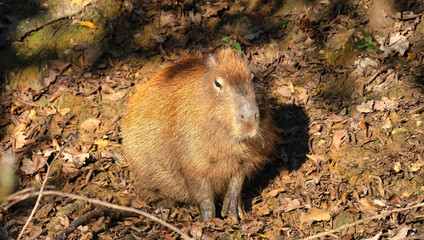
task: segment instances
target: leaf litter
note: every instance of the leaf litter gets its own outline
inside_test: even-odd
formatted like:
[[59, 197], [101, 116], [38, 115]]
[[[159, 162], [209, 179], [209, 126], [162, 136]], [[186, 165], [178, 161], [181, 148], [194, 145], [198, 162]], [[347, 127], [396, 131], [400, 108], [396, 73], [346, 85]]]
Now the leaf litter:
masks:
[[[274, 10], [271, 2], [258, 6], [246, 5], [242, 2], [217, 1], [213, 3], [204, 3], [164, 1], [156, 4], [126, 1], [121, 10], [132, 14], [120, 20], [123, 27], [139, 22], [145, 31], [142, 35], [129, 31], [123, 36], [135, 42], [120, 42], [119, 36], [112, 38], [112, 50], [106, 51], [85, 42], [76, 43], [71, 51], [73, 59], [50, 59], [45, 76], [38, 76], [42, 87], [36, 88], [7, 86], [1, 97], [2, 112], [7, 120], [2, 122], [1, 154], [11, 147], [16, 153], [15, 169], [19, 175], [18, 189], [37, 187], [45, 176], [46, 166], [68, 140], [58, 163], [54, 165], [49, 183], [57, 189], [145, 210], [163, 219], [197, 239], [300, 239], [393, 209], [421, 203], [424, 195], [423, 178], [424, 128], [422, 107], [424, 103], [422, 81], [422, 51], [412, 50], [414, 36], [423, 36], [419, 13], [407, 12], [386, 16], [396, 20], [396, 26], [387, 27], [390, 32], [377, 39], [379, 49], [360, 49], [355, 39], [364, 39], [363, 19], [354, 18], [364, 9], [347, 6], [334, 15], [322, 16], [312, 14], [330, 7], [332, 1], [321, 1], [309, 15]], [[186, 205], [165, 209], [144, 203], [136, 196], [125, 160], [120, 149], [119, 116], [135, 83], [144, 82], [160, 64], [167, 64], [186, 55], [205, 55], [223, 44], [221, 39], [230, 36], [229, 46], [245, 52], [257, 81], [269, 91], [279, 133], [283, 137], [282, 150], [245, 190], [246, 219], [235, 225], [228, 219], [216, 218], [200, 224], [198, 209]], [[138, 239], [180, 239], [177, 234], [147, 219], [113, 214], [81, 225], [68, 235], [68, 239], [113, 239], [130, 237]], [[402, 239], [424, 234], [422, 207], [392, 214], [388, 217], [338, 232], [328, 238], [355, 239]], [[45, 197], [34, 221], [24, 236], [52, 239], [81, 216], [98, 207], [69, 199]], [[9, 237], [16, 238], [31, 209], [27, 206], [18, 205], [0, 213], [0, 229], [3, 220]], [[347, 37], [332, 44], [322, 45], [320, 36], [338, 36], [337, 32]], [[101, 26], [97, 21], [77, 21], [97, 32]], [[126, 50], [127, 56], [118, 54]], [[142, 56], [133, 58], [135, 52]]]

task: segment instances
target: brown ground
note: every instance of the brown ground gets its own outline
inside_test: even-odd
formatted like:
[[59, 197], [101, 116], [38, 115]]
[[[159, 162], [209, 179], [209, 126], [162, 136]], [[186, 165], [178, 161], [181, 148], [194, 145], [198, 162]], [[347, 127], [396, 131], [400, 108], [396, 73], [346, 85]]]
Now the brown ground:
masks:
[[[1, 83], [0, 156], [0, 198], [30, 187], [39, 188], [53, 159], [48, 188], [142, 209], [165, 220], [196, 239], [300, 239], [380, 214], [387, 215], [327, 235], [325, 239], [420, 239], [424, 237], [424, 209], [412, 206], [423, 203], [424, 189], [424, 116], [423, 74], [424, 24], [421, 20], [424, 7], [422, 1], [359, 0], [297, 1], [210, 1], [114, 1], [6, 1], [0, 2], [0, 74]], [[279, 132], [284, 141], [277, 155], [260, 175], [250, 181], [244, 192], [247, 218], [235, 226], [228, 219], [217, 218], [200, 224], [197, 208], [183, 205], [171, 210], [146, 205], [135, 197], [127, 168], [120, 149], [120, 115], [135, 84], [145, 81], [156, 69], [188, 55], [205, 55], [222, 46], [242, 49], [249, 59], [251, 69], [269, 91]], [[54, 196], [44, 196], [24, 234], [23, 239], [51, 239], [82, 219], [87, 218], [68, 233], [68, 239], [180, 239], [178, 234], [148, 219], [117, 212], [78, 200]], [[0, 239], [17, 237], [34, 206], [35, 197], [14, 204], [10, 199], [0, 203]], [[387, 212], [407, 207], [412, 209]], [[10, 156], [9, 148], [16, 154]]]

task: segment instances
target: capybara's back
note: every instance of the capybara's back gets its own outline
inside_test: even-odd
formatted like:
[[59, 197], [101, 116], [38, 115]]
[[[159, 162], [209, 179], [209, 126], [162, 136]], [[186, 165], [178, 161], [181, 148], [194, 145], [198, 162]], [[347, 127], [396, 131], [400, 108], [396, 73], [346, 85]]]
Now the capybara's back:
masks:
[[267, 109], [256, 101], [261, 98], [255, 91], [251, 74], [243, 58], [230, 49], [219, 50], [216, 55], [203, 58], [188, 57], [154, 74], [148, 82], [138, 87], [129, 99], [124, 114], [122, 125], [123, 147], [128, 160], [141, 198], [148, 202], [164, 199], [195, 204], [199, 206], [202, 220], [206, 220], [215, 216], [215, 198], [224, 195], [223, 215], [229, 214], [234, 220], [243, 217], [240, 194], [244, 180], [254, 172], [260, 170], [274, 149], [276, 140], [275, 128]]

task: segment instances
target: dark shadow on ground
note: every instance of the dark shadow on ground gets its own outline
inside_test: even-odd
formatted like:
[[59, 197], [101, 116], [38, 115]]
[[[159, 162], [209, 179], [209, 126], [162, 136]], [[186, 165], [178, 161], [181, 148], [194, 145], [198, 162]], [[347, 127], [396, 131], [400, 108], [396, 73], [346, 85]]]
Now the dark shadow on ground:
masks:
[[294, 171], [300, 168], [306, 160], [306, 156], [309, 152], [308, 141], [309, 143], [309, 133], [308, 122], [309, 120], [303, 108], [295, 105], [279, 105], [274, 109], [273, 116], [274, 120], [279, 130], [279, 136], [282, 140], [282, 144], [277, 147], [277, 151], [275, 155], [271, 160], [258, 175], [251, 179], [246, 185], [244, 189], [244, 201], [246, 210], [250, 211], [251, 207], [252, 199], [260, 195], [263, 189], [267, 187], [276, 177], [280, 175], [282, 170]]

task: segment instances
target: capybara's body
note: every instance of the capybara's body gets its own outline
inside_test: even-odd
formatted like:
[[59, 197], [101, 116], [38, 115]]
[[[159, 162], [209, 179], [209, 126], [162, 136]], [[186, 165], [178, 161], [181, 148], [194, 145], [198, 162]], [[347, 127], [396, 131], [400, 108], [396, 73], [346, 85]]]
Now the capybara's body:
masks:
[[203, 58], [190, 57], [183, 59], [153, 75], [148, 82], [138, 87], [129, 99], [124, 114], [122, 125], [123, 147], [141, 198], [148, 202], [165, 199], [199, 205], [202, 220], [206, 220], [215, 216], [215, 199], [219, 196], [224, 196], [223, 215], [229, 214], [233, 219], [243, 216], [241, 205], [241, 191], [244, 180], [263, 166], [274, 149], [277, 138], [274, 125], [266, 108], [256, 102], [261, 97], [255, 92], [251, 74], [244, 60], [236, 53], [229, 49], [221, 50], [214, 56]]

